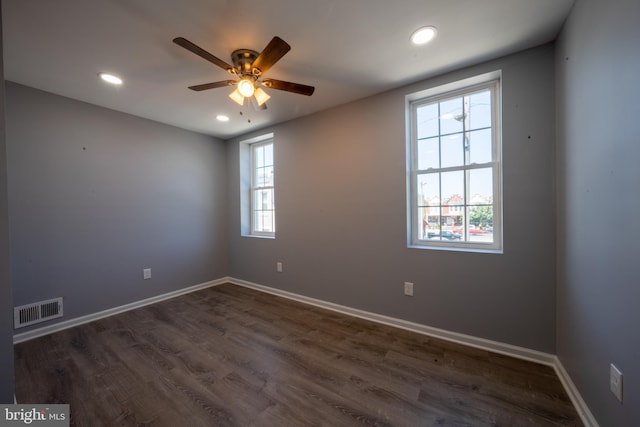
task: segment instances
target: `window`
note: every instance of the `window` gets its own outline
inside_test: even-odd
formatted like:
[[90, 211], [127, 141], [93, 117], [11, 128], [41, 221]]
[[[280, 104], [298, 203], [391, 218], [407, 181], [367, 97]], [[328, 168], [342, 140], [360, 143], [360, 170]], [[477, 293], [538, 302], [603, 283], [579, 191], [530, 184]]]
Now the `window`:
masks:
[[275, 236], [275, 215], [274, 192], [274, 172], [273, 139], [270, 140], [252, 144], [250, 146], [251, 170], [251, 182], [250, 199], [251, 209], [251, 235]]
[[500, 117], [500, 73], [496, 72], [407, 96], [409, 117], [408, 160], [408, 203], [409, 209], [408, 230], [410, 246], [444, 249], [479, 250], [498, 252], [502, 251], [501, 218], [501, 140]]
[[240, 142], [238, 148], [239, 161], [240, 197], [240, 232], [243, 237], [275, 238], [275, 206], [274, 191], [275, 187], [274, 180], [274, 133], [267, 133]]

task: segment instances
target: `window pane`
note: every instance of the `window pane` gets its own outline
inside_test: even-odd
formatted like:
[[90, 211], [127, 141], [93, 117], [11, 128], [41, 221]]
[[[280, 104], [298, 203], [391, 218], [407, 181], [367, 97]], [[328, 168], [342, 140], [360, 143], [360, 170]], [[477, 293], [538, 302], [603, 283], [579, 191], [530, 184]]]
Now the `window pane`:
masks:
[[418, 170], [424, 170], [430, 168], [439, 168], [439, 138], [435, 137], [418, 141]]
[[462, 97], [456, 98], [446, 101], [440, 103], [440, 134], [443, 135], [453, 133], [462, 132], [463, 128], [462, 126], [463, 108], [463, 99]]
[[418, 238], [423, 240], [428, 238], [428, 234], [427, 234], [430, 229], [429, 218], [430, 220], [429, 212], [429, 208], [425, 207], [423, 208], [419, 208], [419, 210], [417, 218], [419, 222], [416, 226], [417, 226], [417, 230], [420, 230]]
[[465, 234], [465, 205], [454, 205], [449, 207], [451, 209], [447, 214], [447, 219], [446, 219], [448, 226], [443, 228], [441, 235], [442, 240], [455, 241], [463, 241]]
[[463, 134], [461, 133], [451, 135], [440, 137], [441, 145], [441, 167], [443, 168], [447, 167], [462, 166], [464, 163], [464, 157]]
[[260, 167], [255, 170], [254, 176], [255, 178], [254, 187], [263, 187], [265, 184], [265, 172], [264, 167]]
[[254, 231], [258, 232], [263, 231], [264, 228], [263, 221], [262, 211], [254, 211], [253, 213], [253, 217]]
[[261, 232], [271, 232], [275, 231], [274, 228], [273, 211], [260, 211], [255, 213], [255, 218], [257, 226], [256, 227], [256, 231]]
[[258, 186], [264, 186], [269, 187], [273, 186], [273, 166], [267, 166], [269, 167], [265, 167], [258, 170], [257, 173], [259, 177], [258, 182], [257, 181]]
[[254, 167], [258, 168], [264, 166], [264, 146], [254, 146]]
[[436, 205], [431, 206], [427, 207], [421, 209], [421, 214], [422, 214], [421, 218], [426, 218], [427, 224], [427, 231], [440, 230], [441, 211], [441, 207]]
[[274, 222], [274, 218], [273, 211], [255, 211], [254, 214], [254, 231], [259, 232], [275, 232]]
[[253, 195], [253, 205], [254, 211], [260, 211], [264, 209], [263, 202], [262, 203], [263, 200], [262, 191], [258, 190], [256, 190]]
[[469, 237], [469, 241], [491, 243], [493, 242], [493, 207], [490, 205], [478, 205], [469, 207], [469, 228], [468, 233]]
[[470, 164], [477, 163], [487, 163], [492, 161], [492, 151], [491, 128], [487, 129], [469, 132], [469, 144]]
[[470, 109], [469, 113], [470, 125], [470, 130], [491, 127], [491, 95], [489, 90], [470, 95]]
[[437, 136], [439, 134], [438, 111], [438, 103], [427, 105], [417, 108], [417, 139], [420, 139]]
[[469, 171], [469, 198], [470, 196], [469, 204], [476, 205], [491, 205], [493, 202], [493, 172], [492, 168], [483, 168], [481, 169], [474, 169]]
[[440, 240], [447, 241], [453, 241], [462, 240], [463, 236], [460, 231], [464, 223], [464, 172], [461, 171], [441, 173], [442, 187], [442, 199]]
[[457, 204], [464, 204], [464, 175], [463, 171], [454, 171], [452, 172], [446, 172], [441, 174], [442, 186], [442, 205]]
[[265, 215], [265, 221], [264, 219], [265, 225], [265, 230], [263, 231], [270, 232], [275, 232], [274, 213], [273, 211], [268, 211], [264, 213]]
[[265, 210], [271, 210], [274, 208], [273, 197], [273, 189], [263, 189], [254, 191], [254, 205], [256, 211]]
[[417, 176], [417, 194], [418, 198], [417, 202], [418, 206], [439, 206], [440, 204], [439, 191], [440, 183], [439, 174], [435, 173], [431, 174], [422, 174]]
[[273, 164], [273, 144], [268, 144], [263, 146], [264, 150], [264, 166], [272, 166]]
[[449, 205], [442, 207], [441, 225], [440, 234], [440, 239], [444, 241], [462, 241], [464, 236], [461, 232], [463, 228], [464, 220], [464, 205]]

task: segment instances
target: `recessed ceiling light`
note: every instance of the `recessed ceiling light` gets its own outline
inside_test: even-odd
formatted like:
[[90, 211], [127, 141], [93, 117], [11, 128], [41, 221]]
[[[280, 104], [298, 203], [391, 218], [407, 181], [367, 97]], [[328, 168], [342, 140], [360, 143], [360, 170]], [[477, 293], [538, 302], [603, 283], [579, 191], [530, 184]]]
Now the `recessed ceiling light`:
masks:
[[117, 85], [121, 85], [123, 82], [120, 78], [114, 75], [107, 73], [99, 73], [99, 75], [102, 80], [111, 84]]
[[227, 122], [229, 121], [229, 117], [225, 115], [219, 114], [221, 115], [217, 115], [216, 118], [217, 120], [223, 122]]
[[415, 45], [422, 45], [427, 43], [431, 41], [435, 37], [437, 33], [437, 28], [430, 26], [426, 26], [428, 27], [423, 27], [415, 31], [411, 36], [410, 41]]

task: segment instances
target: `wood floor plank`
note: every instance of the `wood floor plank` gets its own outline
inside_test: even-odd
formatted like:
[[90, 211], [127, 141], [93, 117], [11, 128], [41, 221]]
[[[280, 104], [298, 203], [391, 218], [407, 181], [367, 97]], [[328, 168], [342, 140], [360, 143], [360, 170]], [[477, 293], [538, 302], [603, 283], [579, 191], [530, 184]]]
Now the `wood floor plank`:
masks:
[[16, 395], [20, 403], [68, 403], [71, 407], [71, 426], [346, 426], [355, 425], [392, 426], [583, 426], [553, 368], [375, 323], [226, 283], [15, 345]]

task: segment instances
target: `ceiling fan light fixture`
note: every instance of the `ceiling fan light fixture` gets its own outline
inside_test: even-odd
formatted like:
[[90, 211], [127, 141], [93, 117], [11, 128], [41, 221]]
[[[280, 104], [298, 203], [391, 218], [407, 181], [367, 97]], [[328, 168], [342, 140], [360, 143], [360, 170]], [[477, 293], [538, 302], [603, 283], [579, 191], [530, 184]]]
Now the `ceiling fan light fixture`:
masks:
[[431, 26], [427, 26], [418, 29], [414, 31], [410, 38], [411, 42], [415, 45], [423, 45], [428, 43], [436, 37], [437, 31], [436, 27]]
[[238, 82], [237, 87], [237, 89], [240, 94], [245, 97], [251, 97], [254, 93], [255, 89], [253, 81], [249, 78], [243, 78]]
[[270, 99], [270, 95], [269, 95], [261, 88], [259, 87], [255, 89], [254, 96], [258, 104], [258, 106], [261, 106]]
[[239, 91], [237, 87], [229, 96], [230, 98], [241, 106], [245, 105], [244, 104], [244, 97]]

